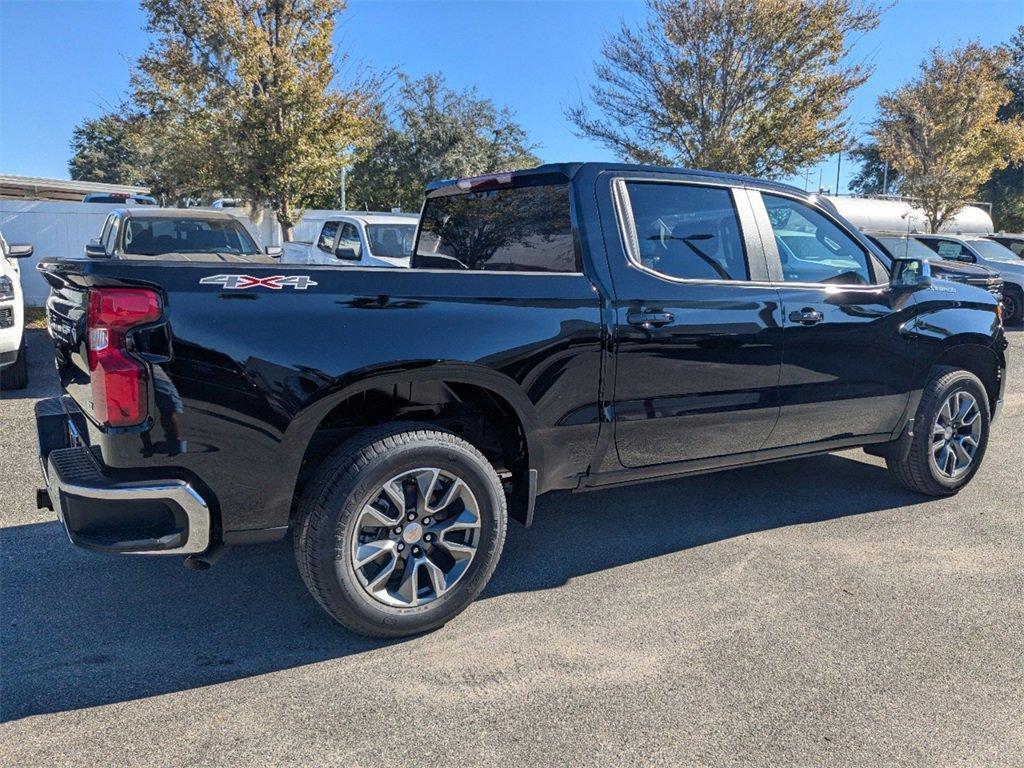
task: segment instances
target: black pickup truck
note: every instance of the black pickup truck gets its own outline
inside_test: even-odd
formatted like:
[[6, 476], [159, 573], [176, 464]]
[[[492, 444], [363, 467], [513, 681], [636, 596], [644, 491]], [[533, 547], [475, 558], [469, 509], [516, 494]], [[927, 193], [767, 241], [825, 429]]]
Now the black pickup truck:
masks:
[[928, 495], [957, 493], [977, 472], [1004, 391], [1006, 347], [998, 301], [982, 288], [931, 279], [926, 262], [888, 258], [823, 201], [785, 185], [714, 173], [614, 164], [560, 164], [498, 175], [434, 183], [426, 193], [411, 269], [354, 269], [282, 264], [261, 254], [225, 264], [161, 258], [50, 260], [39, 266], [52, 287], [47, 309], [64, 396], [38, 403], [39, 453], [46, 481], [38, 502], [56, 510], [74, 544], [105, 551], [186, 554], [193, 567], [206, 567], [228, 546], [270, 541], [292, 532], [299, 571], [314, 597], [339, 622], [360, 633], [393, 637], [435, 628], [465, 608], [485, 586], [501, 554], [508, 517], [529, 526], [536, 496], [557, 489], [580, 490], [718, 470], [859, 446], [885, 458], [896, 482]]

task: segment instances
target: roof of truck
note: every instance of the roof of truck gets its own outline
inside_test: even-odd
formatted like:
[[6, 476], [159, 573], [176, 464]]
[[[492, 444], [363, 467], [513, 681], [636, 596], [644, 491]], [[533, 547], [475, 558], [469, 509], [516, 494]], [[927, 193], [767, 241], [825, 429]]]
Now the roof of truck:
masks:
[[678, 173], [720, 181], [735, 186], [750, 186], [763, 189], [773, 189], [806, 197], [811, 196], [807, 192], [791, 185], [742, 175], [687, 168], [637, 164], [602, 162], [569, 162], [544, 164], [531, 168], [514, 170], [461, 179], [449, 179], [430, 182], [427, 186], [427, 193], [464, 183], [494, 177], [510, 175], [518, 178], [546, 175], [555, 177], [560, 176], [569, 181], [584, 169], [602, 172]]
[[237, 220], [237, 216], [222, 210], [199, 208], [165, 208], [143, 207], [116, 209], [115, 212], [129, 217], [137, 218], [141, 217], [148, 218], [177, 218], [203, 220]]

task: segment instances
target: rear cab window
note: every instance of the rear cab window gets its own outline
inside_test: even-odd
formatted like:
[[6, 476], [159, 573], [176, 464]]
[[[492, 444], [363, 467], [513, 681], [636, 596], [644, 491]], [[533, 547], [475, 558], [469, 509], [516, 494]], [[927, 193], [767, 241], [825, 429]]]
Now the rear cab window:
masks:
[[412, 264], [412, 268], [480, 271], [573, 273], [581, 270], [572, 227], [568, 182], [533, 184], [452, 192], [428, 196], [422, 214]]

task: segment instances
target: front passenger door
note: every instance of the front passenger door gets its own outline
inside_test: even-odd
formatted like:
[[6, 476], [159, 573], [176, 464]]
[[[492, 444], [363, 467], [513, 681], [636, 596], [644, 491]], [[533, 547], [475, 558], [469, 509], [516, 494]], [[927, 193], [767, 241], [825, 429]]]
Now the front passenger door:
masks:
[[913, 341], [899, 330], [910, 314], [911, 296], [893, 294], [888, 289], [888, 276], [866, 246], [829, 213], [791, 195], [763, 193], [754, 194], [755, 210], [760, 221], [772, 278], [780, 292], [784, 327], [780, 389], [781, 409], [778, 424], [766, 447], [782, 447], [819, 442], [855, 441], [865, 436], [884, 437], [893, 431], [905, 410], [914, 384]]

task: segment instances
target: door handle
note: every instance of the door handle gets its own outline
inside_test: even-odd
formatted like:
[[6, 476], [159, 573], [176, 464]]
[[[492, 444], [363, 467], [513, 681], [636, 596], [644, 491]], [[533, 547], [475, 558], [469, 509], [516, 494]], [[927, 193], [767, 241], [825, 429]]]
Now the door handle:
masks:
[[638, 311], [628, 311], [626, 320], [629, 324], [647, 329], [659, 327], [672, 323], [675, 319], [672, 313], [663, 311], [658, 309], [651, 309], [645, 308]]
[[810, 307], [806, 307], [800, 310], [792, 312], [788, 317], [792, 322], [799, 323], [803, 325], [813, 325], [821, 322], [824, 318], [823, 313]]

